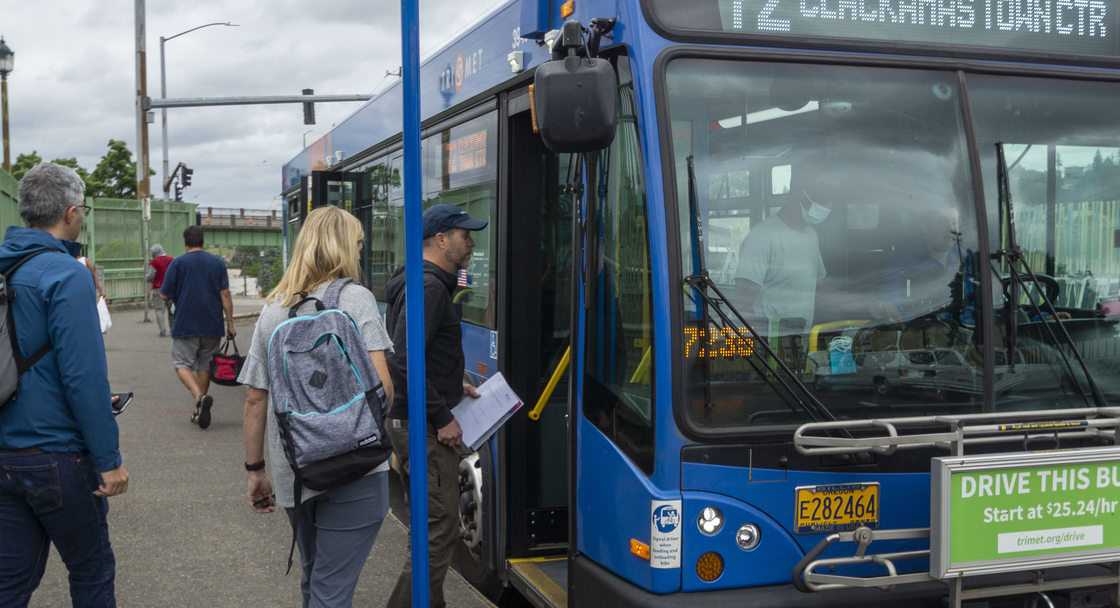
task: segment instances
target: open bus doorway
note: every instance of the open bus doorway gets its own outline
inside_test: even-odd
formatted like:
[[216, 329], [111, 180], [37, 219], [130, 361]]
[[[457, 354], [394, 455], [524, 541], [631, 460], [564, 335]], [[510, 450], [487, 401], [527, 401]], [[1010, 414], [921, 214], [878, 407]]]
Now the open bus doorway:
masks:
[[[566, 170], [559, 157], [549, 152], [532, 128], [527, 90], [510, 93], [500, 156], [502, 187], [498, 205], [499, 244], [498, 293], [500, 298], [498, 320], [498, 367], [525, 405], [481, 451], [475, 476], [470, 475], [469, 466], [461, 469], [462, 510], [464, 539], [456, 554], [456, 567], [472, 584], [503, 605], [519, 601], [501, 574], [509, 558], [555, 558], [562, 568], [567, 549], [568, 529], [567, 374], [548, 397], [537, 421], [528, 416], [569, 348], [573, 256], [571, 199], [561, 194]], [[481, 478], [481, 510], [475, 510], [472, 486]]]

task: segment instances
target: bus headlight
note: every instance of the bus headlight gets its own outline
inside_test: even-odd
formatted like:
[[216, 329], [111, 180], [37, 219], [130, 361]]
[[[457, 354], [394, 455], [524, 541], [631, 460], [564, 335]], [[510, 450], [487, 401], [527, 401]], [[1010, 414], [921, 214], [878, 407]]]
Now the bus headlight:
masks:
[[749, 523], [741, 526], [736, 533], [736, 542], [739, 547], [744, 550], [751, 550], [758, 546], [760, 539], [760, 531], [757, 525]]
[[697, 525], [701, 533], [708, 536], [712, 536], [722, 529], [724, 522], [724, 518], [722, 513], [717, 507], [705, 507], [700, 513], [697, 521]]

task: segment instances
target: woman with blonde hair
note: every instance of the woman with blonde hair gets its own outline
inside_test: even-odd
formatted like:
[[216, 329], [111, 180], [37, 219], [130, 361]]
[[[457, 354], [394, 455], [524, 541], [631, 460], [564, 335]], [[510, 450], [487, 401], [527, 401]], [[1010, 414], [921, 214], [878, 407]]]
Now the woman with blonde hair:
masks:
[[[286, 509], [300, 551], [302, 571], [301, 586], [304, 607], [351, 606], [355, 585], [388, 509], [388, 463], [383, 463], [358, 480], [319, 493], [306, 488], [301, 491], [301, 508], [295, 509], [294, 474], [286, 459], [269, 395], [268, 342], [275, 328], [289, 317], [289, 308], [308, 296], [322, 300], [328, 286], [336, 279], [359, 277], [359, 260], [365, 234], [357, 218], [336, 207], [321, 207], [310, 212], [300, 230], [289, 265], [277, 287], [268, 295], [255, 329], [251, 346], [239, 380], [248, 387], [243, 428], [248, 476], [248, 500], [255, 513], [271, 513], [277, 505]], [[372, 292], [356, 282], [349, 282], [339, 292], [338, 308], [348, 313], [360, 329], [368, 352], [385, 388], [387, 403], [392, 403], [393, 389], [385, 358], [393, 349]], [[272, 479], [265, 475], [264, 443], [267, 437]], [[313, 312], [314, 307], [305, 303], [299, 313]]]

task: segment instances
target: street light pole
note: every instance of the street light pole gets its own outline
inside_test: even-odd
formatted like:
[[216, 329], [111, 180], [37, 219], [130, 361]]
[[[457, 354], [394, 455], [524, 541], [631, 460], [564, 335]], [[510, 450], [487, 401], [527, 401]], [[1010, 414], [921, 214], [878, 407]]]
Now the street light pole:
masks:
[[[136, 76], [137, 163], [136, 175], [137, 183], [137, 197], [141, 206], [141, 259], [146, 261], [149, 254], [149, 227], [151, 198], [150, 189], [147, 118], [148, 114], [147, 101], [146, 64], [146, 15], [145, 0], [134, 0], [135, 18]], [[144, 315], [143, 322], [149, 322], [150, 294], [144, 297]]]
[[3, 165], [4, 171], [10, 173], [11, 169], [10, 164], [9, 129], [8, 116], [7, 76], [14, 70], [14, 52], [4, 43], [4, 39], [0, 35], [0, 107], [0, 115], [2, 115], [3, 159]]
[[[167, 108], [161, 108], [162, 148], [162, 169], [163, 197], [165, 201], [170, 199], [170, 185], [168, 181], [169, 171], [169, 159], [167, 129]], [[165, 55], [164, 48], [165, 42], [196, 30], [212, 26], [222, 26], [235, 27], [239, 25], [226, 22], [214, 22], [195, 27], [168, 37], [160, 36], [160, 64], [161, 86], [161, 99], [166, 99]]]

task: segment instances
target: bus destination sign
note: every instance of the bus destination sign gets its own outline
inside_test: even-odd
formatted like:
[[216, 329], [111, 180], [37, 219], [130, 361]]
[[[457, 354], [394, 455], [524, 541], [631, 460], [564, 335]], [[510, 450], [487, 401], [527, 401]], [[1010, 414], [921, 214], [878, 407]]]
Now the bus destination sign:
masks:
[[1117, 7], [1113, 7], [1110, 0], [717, 0], [722, 32], [758, 35], [860, 39], [879, 42], [898, 41], [944, 45], [999, 48], [1026, 54], [1053, 53], [1115, 57], [1120, 56], [1117, 44]]

